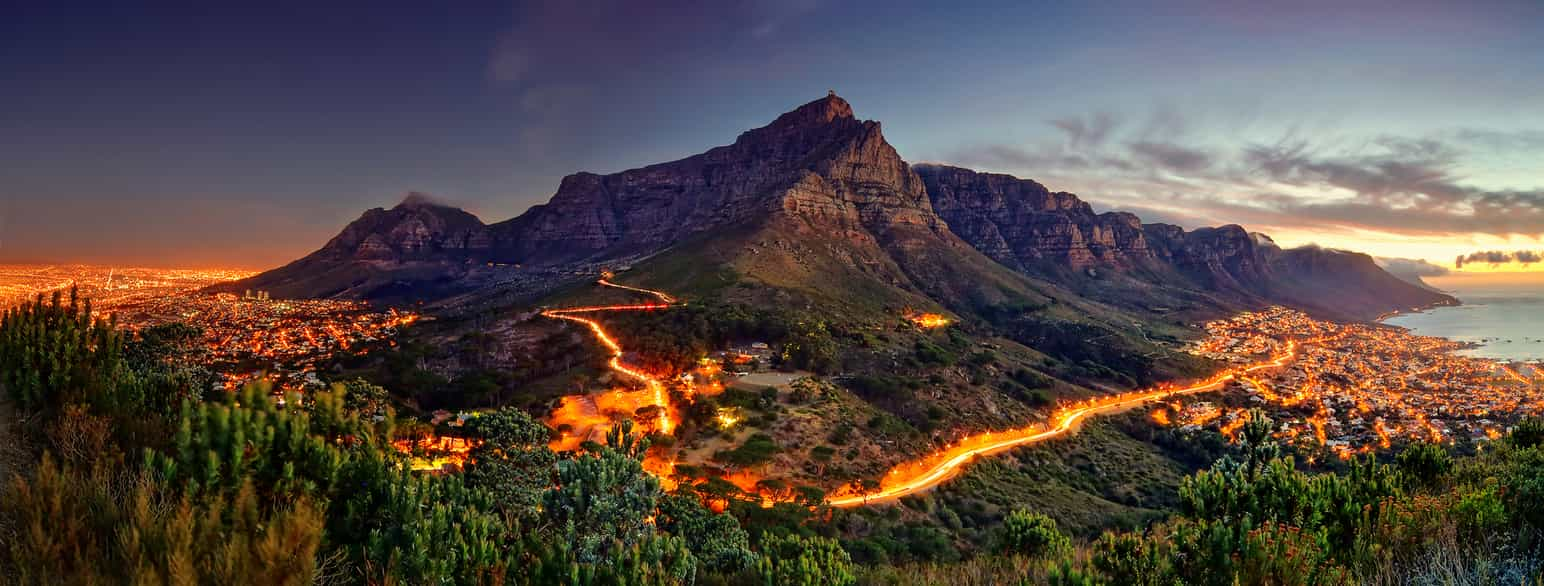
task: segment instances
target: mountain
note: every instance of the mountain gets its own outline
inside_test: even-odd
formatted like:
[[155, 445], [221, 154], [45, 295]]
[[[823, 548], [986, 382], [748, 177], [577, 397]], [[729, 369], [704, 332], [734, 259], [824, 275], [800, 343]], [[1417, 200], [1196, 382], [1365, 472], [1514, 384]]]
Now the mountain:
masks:
[[[648, 280], [675, 273], [663, 267], [681, 265], [680, 259], [691, 258], [686, 268], [730, 268], [740, 280], [751, 280], [800, 298], [802, 303], [862, 311], [883, 305], [964, 307], [970, 303], [997, 303], [1009, 299], [1041, 299], [1036, 283], [1003, 267], [958, 237], [934, 210], [922, 179], [885, 139], [879, 122], [855, 119], [851, 105], [833, 93], [780, 116], [766, 126], [742, 133], [733, 144], [680, 160], [605, 176], [582, 174], [567, 177], [553, 202], [497, 226], [501, 261], [537, 264], [668, 252], [635, 271]], [[667, 289], [693, 288], [696, 278], [677, 276], [658, 284]]]
[[[551, 200], [509, 220], [487, 225], [470, 214], [413, 195], [393, 209], [368, 211], [318, 251], [289, 265], [228, 287], [267, 289], [275, 296], [327, 296], [382, 300], [426, 299], [437, 318], [402, 339], [403, 361], [428, 374], [392, 373], [394, 387], [443, 376], [446, 384], [408, 391], [420, 400], [466, 407], [490, 392], [551, 408], [549, 393], [603, 370], [574, 349], [589, 346], [588, 332], [537, 316], [530, 308], [622, 302], [638, 295], [592, 284], [607, 269], [626, 285], [667, 291], [687, 303], [672, 311], [621, 312], [600, 318], [636, 359], [667, 373], [684, 370], [715, 350], [762, 341], [778, 366], [838, 377], [826, 406], [758, 424], [780, 446], [812, 446], [810, 440], [861, 421], [849, 456], [851, 478], [874, 477], [909, 453], [926, 452], [959, 429], [1009, 428], [1045, 418], [1054, 404], [1214, 372], [1218, 366], [1181, 350], [1195, 319], [1280, 302], [1334, 316], [1362, 317], [1437, 299], [1378, 270], [1365, 256], [1318, 249], [1282, 250], [1267, 237], [1233, 225], [1187, 231], [1118, 212], [1100, 213], [1073, 194], [1052, 192], [1034, 181], [949, 167], [909, 165], [886, 140], [879, 122], [857, 119], [850, 104], [833, 94], [798, 107], [724, 145], [679, 160], [608, 174], [579, 173], [566, 177]], [[716, 458], [712, 444], [687, 439], [677, 446], [682, 463], [703, 464]], [[911, 320], [917, 313], [939, 313], [955, 324], [945, 328], [925, 328]], [[504, 364], [491, 374], [476, 364]], [[559, 364], [563, 372], [536, 367]]]
[[698, 234], [785, 211], [826, 221], [845, 230], [873, 230], [881, 233], [902, 226], [943, 234], [947, 232], [930, 208], [923, 184], [882, 136], [879, 122], [857, 120], [848, 102], [832, 94], [780, 116], [769, 125], [743, 133], [734, 143], [677, 161], [606, 175], [579, 173], [564, 178], [552, 200], [508, 221], [492, 226], [501, 261], [548, 264], [656, 250]]
[[388, 210], [380, 208], [369, 209], [318, 250], [285, 266], [245, 279], [212, 288], [225, 291], [264, 290], [274, 296], [290, 298], [321, 297], [373, 299], [397, 299], [445, 294], [474, 286], [469, 280], [492, 254], [492, 232], [479, 218], [458, 208], [437, 204], [424, 194], [410, 193], [400, 204]]
[[1281, 303], [1323, 313], [1350, 315], [1364, 318], [1395, 310], [1419, 308], [1435, 305], [1456, 305], [1459, 301], [1452, 296], [1416, 285], [1387, 272], [1366, 254], [1311, 246], [1282, 251], [1273, 261], [1275, 278], [1271, 297]]
[[1053, 192], [1032, 180], [941, 165], [917, 166], [936, 209], [952, 229], [972, 245], [1007, 266], [1064, 281], [1077, 278], [1077, 273], [1107, 268], [1131, 277], [1134, 282], [1116, 286], [1117, 295], [1150, 295], [1151, 286], [1186, 287], [1211, 294], [1218, 304], [1287, 304], [1342, 319], [1367, 319], [1393, 309], [1455, 302], [1451, 297], [1412, 285], [1385, 272], [1366, 255], [1309, 247], [1283, 251], [1265, 234], [1251, 233], [1236, 224], [1188, 231], [1169, 224], [1143, 224], [1137, 216], [1122, 212], [1095, 213], [1090, 205], [1071, 193]]
[[[1130, 212], [1099, 213], [1073, 193], [1055, 192], [1032, 180], [941, 165], [908, 165], [884, 138], [880, 122], [857, 119], [850, 104], [833, 93], [779, 116], [768, 125], [744, 132], [731, 144], [679, 160], [610, 174], [578, 173], [565, 177], [551, 200], [509, 220], [488, 225], [472, 215], [413, 194], [395, 208], [370, 210], [311, 256], [227, 287], [264, 289], [280, 297], [435, 298], [523, 279], [541, 269], [569, 275], [649, 257], [687, 243], [718, 243], [718, 263], [762, 266], [763, 280], [790, 289], [805, 289], [830, 303], [853, 303], [840, 297], [855, 288], [872, 292], [871, 280], [884, 284], [882, 299], [899, 303], [933, 303], [962, 311], [1007, 300], [1045, 298], [1049, 287], [1130, 310], [1165, 310], [1175, 305], [1205, 313], [1282, 302], [1336, 317], [1365, 319], [1391, 309], [1451, 302], [1451, 298], [1401, 282], [1359, 255], [1319, 249], [1281, 250], [1267, 236], [1233, 225], [1187, 231], [1171, 224], [1145, 224]], [[740, 254], [753, 249], [764, 258], [751, 262]]]

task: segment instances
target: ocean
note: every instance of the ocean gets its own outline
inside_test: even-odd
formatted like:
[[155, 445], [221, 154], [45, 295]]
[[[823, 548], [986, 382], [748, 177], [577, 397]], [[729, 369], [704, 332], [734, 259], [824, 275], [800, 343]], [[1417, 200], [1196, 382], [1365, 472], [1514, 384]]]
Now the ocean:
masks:
[[1458, 341], [1476, 343], [1477, 347], [1460, 351], [1465, 355], [1502, 360], [1544, 360], [1544, 273], [1475, 273], [1426, 278], [1428, 283], [1459, 298], [1464, 305], [1438, 308], [1419, 313], [1402, 314], [1389, 319], [1383, 323], [1407, 328], [1416, 334], [1443, 337]]

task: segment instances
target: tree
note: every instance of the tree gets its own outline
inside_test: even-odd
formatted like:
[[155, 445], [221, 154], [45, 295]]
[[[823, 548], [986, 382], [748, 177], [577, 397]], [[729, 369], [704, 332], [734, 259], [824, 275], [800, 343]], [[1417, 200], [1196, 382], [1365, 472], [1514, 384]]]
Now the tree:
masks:
[[1148, 539], [1143, 534], [1105, 532], [1094, 546], [1094, 552], [1090, 561], [1093, 567], [1107, 576], [1121, 580], [1125, 584], [1136, 586], [1168, 586], [1176, 581], [1170, 564], [1167, 539]]
[[1420, 487], [1433, 487], [1452, 467], [1451, 457], [1445, 447], [1437, 444], [1421, 443], [1408, 447], [1396, 456], [1396, 466]]
[[[607, 444], [597, 449], [557, 463], [557, 484], [542, 495], [544, 517], [558, 528], [555, 538], [568, 549], [575, 564], [611, 566], [628, 557], [639, 548], [653, 548], [660, 551], [674, 550], [680, 539], [656, 534], [656, 527], [652, 522], [663, 494], [658, 479], [643, 470], [641, 459], [648, 447], [647, 440], [632, 436], [630, 421], [625, 421], [608, 432]], [[687, 581], [695, 574], [695, 561], [682, 545], [685, 556], [675, 555], [662, 558], [659, 563], [679, 579]]]
[[1242, 453], [1244, 467], [1251, 474], [1257, 472], [1264, 466], [1282, 455], [1281, 446], [1272, 438], [1273, 422], [1262, 409], [1256, 408], [1248, 410], [1248, 419], [1238, 436], [1240, 449]]
[[690, 494], [678, 493], [665, 496], [660, 502], [656, 523], [659, 529], [684, 540], [696, 558], [709, 570], [723, 574], [733, 574], [750, 568], [756, 561], [756, 555], [750, 548], [748, 535], [733, 516], [725, 513], [716, 513], [703, 506], [700, 498]]
[[379, 417], [390, 419], [392, 415], [390, 395], [386, 389], [362, 379], [357, 378], [341, 383], [335, 383], [332, 390], [344, 392], [344, 408], [368, 419]]
[[517, 408], [504, 408], [470, 419], [466, 425], [467, 433], [478, 444], [470, 452], [470, 462], [466, 468], [466, 478], [471, 485], [483, 488], [495, 494], [501, 508], [513, 518], [532, 521], [537, 514], [543, 493], [552, 486], [557, 457], [547, 446], [551, 436], [550, 429]]
[[68, 305], [63, 304], [60, 291], [54, 292], [49, 303], [45, 304], [41, 293], [31, 305], [25, 303], [7, 310], [0, 320], [0, 382], [23, 409], [36, 410], [72, 403], [87, 403], [113, 409], [129, 409], [137, 406], [137, 397], [122, 392], [136, 387], [120, 385], [133, 375], [123, 357], [124, 337], [113, 322], [94, 319], [89, 301], [81, 302], [76, 290], [72, 288]]
[[31, 480], [15, 477], [0, 502], [0, 512], [16, 532], [4, 543], [0, 574], [19, 584], [87, 584], [122, 583], [215, 584], [251, 583], [308, 585], [317, 571], [316, 557], [323, 539], [322, 509], [312, 500], [304, 497], [284, 504], [262, 503], [250, 483], [229, 494], [198, 499], [149, 474], [116, 469], [101, 461], [90, 467], [59, 466], [46, 454]]
[[821, 537], [785, 536], [770, 535], [763, 539], [760, 560], [756, 567], [756, 572], [762, 583], [768, 586], [847, 586], [855, 583], [850, 557], [837, 541]]
[[1309, 531], [1276, 522], [1266, 522], [1257, 526], [1251, 519], [1236, 520], [1208, 519], [1187, 520], [1176, 525], [1167, 538], [1173, 541], [1175, 566], [1181, 583], [1202, 586], [1233, 586], [1238, 584], [1309, 585], [1352, 583], [1346, 569], [1333, 560], [1331, 545], [1323, 532]]
[[[1063, 559], [1058, 563], [1051, 566], [1047, 572], [1045, 583], [1049, 586], [1097, 586], [1103, 583], [1093, 576], [1073, 567], [1070, 560]], [[1026, 579], [1025, 584], [1030, 584]]]
[[1045, 558], [1058, 555], [1070, 546], [1070, 539], [1058, 530], [1055, 520], [1043, 514], [1023, 509], [1016, 509], [1005, 516], [999, 548], [1002, 553], [1023, 555], [1035, 558]]
[[1509, 441], [1518, 448], [1527, 448], [1537, 446], [1544, 442], [1544, 420], [1536, 417], [1529, 417], [1521, 421], [1513, 427], [1509, 436]]

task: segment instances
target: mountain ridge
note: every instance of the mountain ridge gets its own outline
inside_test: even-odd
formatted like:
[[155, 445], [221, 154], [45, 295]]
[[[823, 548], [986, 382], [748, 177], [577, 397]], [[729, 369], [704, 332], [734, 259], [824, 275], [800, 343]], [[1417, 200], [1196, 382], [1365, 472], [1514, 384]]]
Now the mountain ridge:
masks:
[[[1241, 307], [1281, 302], [1341, 317], [1365, 319], [1392, 309], [1457, 301], [1391, 277], [1374, 263], [1335, 258], [1349, 253], [1324, 250], [1285, 252], [1267, 237], [1234, 225], [1185, 230], [1175, 225], [1145, 224], [1136, 215], [1118, 211], [1098, 213], [1076, 194], [1052, 191], [1032, 180], [944, 165], [906, 163], [883, 136], [880, 122], [856, 118], [850, 103], [832, 93], [777, 116], [770, 124], [742, 132], [733, 143], [677, 160], [604, 175], [582, 172], [565, 176], [553, 198], [513, 218], [488, 225], [473, 215], [414, 193], [393, 209], [369, 209], [314, 254], [231, 286], [270, 290], [277, 296], [332, 296], [377, 299], [422, 288], [431, 298], [478, 287], [502, 267], [556, 267], [594, 265], [653, 254], [700, 235], [762, 223], [777, 215], [820, 226], [818, 236], [885, 251], [853, 260], [877, 266], [892, 263], [883, 279], [942, 290], [955, 289], [912, 266], [927, 261], [938, 275], [952, 264], [974, 264], [956, 258], [966, 247], [1016, 272], [1055, 281], [1113, 272], [1134, 292], [1152, 283], [1177, 290], [1187, 287]], [[1313, 298], [1314, 287], [1353, 297], [1344, 307]], [[1339, 273], [1348, 286], [1334, 286]]]

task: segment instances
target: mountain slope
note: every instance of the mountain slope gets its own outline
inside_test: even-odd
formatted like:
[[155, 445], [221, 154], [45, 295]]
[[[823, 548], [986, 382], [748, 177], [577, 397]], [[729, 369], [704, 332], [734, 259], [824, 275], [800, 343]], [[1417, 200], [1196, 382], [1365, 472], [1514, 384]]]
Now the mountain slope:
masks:
[[392, 209], [375, 208], [365, 212], [317, 251], [284, 266], [249, 278], [211, 288], [224, 291], [263, 290], [282, 298], [325, 297], [379, 299], [410, 297], [432, 297], [475, 286], [479, 265], [490, 257], [492, 240], [487, 226], [477, 217], [457, 208], [436, 204], [423, 194], [413, 193]]
[[1322, 313], [1358, 316], [1364, 318], [1392, 311], [1427, 307], [1433, 305], [1455, 305], [1459, 302], [1449, 295], [1408, 282], [1385, 271], [1367, 254], [1307, 246], [1282, 252], [1274, 258], [1273, 269], [1276, 276], [1271, 297], [1284, 304]]

